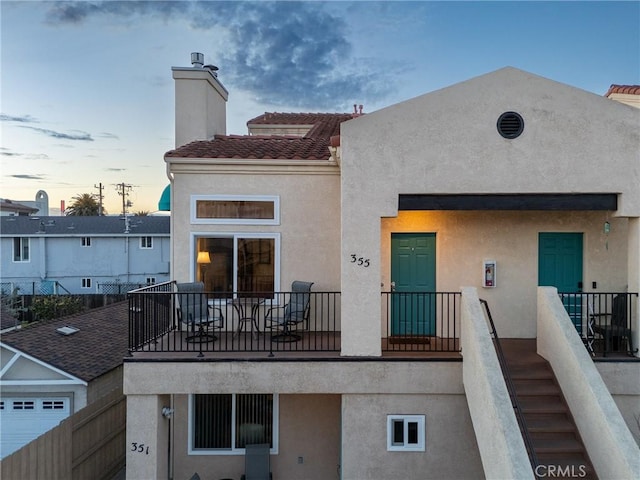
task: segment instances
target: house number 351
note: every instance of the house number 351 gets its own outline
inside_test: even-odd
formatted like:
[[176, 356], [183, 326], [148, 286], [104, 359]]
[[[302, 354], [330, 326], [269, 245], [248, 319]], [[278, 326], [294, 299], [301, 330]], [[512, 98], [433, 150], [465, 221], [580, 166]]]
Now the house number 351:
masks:
[[364, 259], [363, 257], [359, 257], [355, 254], [351, 254], [351, 262], [349, 263], [355, 263], [357, 266], [368, 267], [370, 266], [370, 259]]
[[142, 443], [132, 442], [131, 445], [131, 450], [132, 452], [143, 453], [147, 455], [149, 454], [149, 446], [146, 445]]

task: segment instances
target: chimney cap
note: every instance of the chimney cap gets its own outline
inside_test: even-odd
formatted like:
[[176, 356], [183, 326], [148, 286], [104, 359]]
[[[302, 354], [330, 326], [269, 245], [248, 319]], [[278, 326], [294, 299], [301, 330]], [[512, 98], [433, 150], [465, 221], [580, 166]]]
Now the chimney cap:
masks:
[[204, 63], [204, 56], [202, 53], [198, 52], [192, 52], [191, 55], [191, 62], [193, 67], [196, 68], [202, 68]]

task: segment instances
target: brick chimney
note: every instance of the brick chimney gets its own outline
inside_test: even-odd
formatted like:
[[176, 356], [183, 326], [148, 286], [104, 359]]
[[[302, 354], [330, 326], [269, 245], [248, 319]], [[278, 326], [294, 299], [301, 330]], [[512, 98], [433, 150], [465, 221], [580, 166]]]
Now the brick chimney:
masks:
[[191, 56], [192, 67], [172, 67], [172, 74], [175, 81], [175, 148], [196, 140], [207, 140], [218, 134], [226, 135], [226, 104], [228, 97], [228, 92], [216, 76], [218, 68], [212, 65], [204, 65], [204, 54], [195, 52]]

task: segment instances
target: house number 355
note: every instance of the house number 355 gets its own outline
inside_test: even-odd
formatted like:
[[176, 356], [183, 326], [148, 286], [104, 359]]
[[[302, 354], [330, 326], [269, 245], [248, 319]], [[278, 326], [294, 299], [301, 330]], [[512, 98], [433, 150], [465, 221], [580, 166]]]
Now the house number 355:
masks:
[[359, 257], [355, 254], [351, 254], [351, 262], [349, 263], [353, 263], [359, 266], [365, 267], [365, 268], [370, 266], [370, 259], [366, 259], [362, 257]]

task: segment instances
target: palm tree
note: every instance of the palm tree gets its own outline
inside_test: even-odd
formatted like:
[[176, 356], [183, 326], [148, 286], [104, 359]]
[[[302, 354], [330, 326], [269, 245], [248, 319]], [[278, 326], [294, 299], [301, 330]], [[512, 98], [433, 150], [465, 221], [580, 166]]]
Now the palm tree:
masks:
[[138, 211], [134, 212], [134, 216], [147, 216], [149, 215], [149, 211], [141, 210], [142, 211]]
[[[68, 216], [98, 216], [100, 211], [100, 206], [94, 195], [86, 193], [72, 197], [73, 202], [70, 206], [66, 208], [65, 213]], [[107, 214], [103, 208], [102, 215]]]

